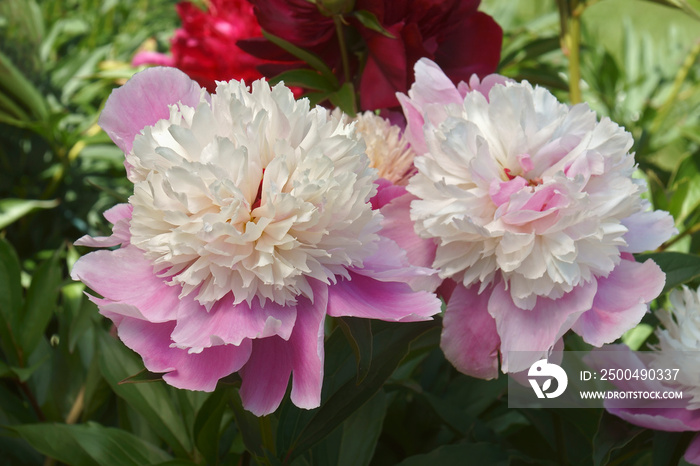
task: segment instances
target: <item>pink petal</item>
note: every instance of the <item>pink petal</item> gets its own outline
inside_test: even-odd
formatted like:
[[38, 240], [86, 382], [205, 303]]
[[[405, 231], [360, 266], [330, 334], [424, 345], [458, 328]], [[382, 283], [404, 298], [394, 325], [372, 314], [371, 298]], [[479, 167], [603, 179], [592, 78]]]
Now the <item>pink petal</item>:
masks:
[[[437, 246], [433, 239], [425, 239], [418, 236], [414, 230], [414, 224], [411, 220], [410, 215], [410, 204], [416, 197], [410, 194], [406, 194], [393, 200], [381, 209], [384, 219], [382, 225], [381, 235], [385, 236], [397, 243], [400, 248], [406, 251], [408, 260], [412, 265], [422, 267], [431, 267], [435, 258]], [[438, 276], [435, 282], [436, 287], [441, 281]]]
[[143, 65], [155, 65], [162, 66], [171, 67], [175, 66], [175, 61], [173, 57], [168, 55], [156, 52], [145, 51], [141, 51], [136, 54], [133, 58], [131, 63], [133, 67], [137, 67]]
[[201, 87], [184, 73], [174, 68], [157, 67], [147, 69], [134, 75], [128, 82], [121, 87], [114, 90], [108, 99], [99, 119], [99, 124], [116, 144], [121, 149], [126, 153], [131, 150], [134, 138], [146, 127], [154, 125], [159, 120], [169, 118], [169, 106], [179, 102], [192, 107], [196, 107], [200, 100]]
[[229, 293], [215, 304], [209, 311], [204, 307], [195, 302], [190, 306], [186, 306], [178, 315], [178, 323], [172, 335], [173, 340], [180, 346], [198, 348], [207, 347], [224, 343], [238, 345], [245, 339], [265, 338], [276, 334], [285, 340], [289, 339], [295, 324], [297, 314], [295, 306], [285, 306], [268, 301], [262, 308], [258, 300], [254, 300], [250, 306], [245, 301], [236, 305], [233, 304], [233, 296]]
[[526, 369], [552, 348], [558, 339], [569, 329], [582, 313], [590, 309], [596, 292], [596, 281], [579, 286], [559, 299], [555, 300], [538, 296], [536, 306], [531, 310], [520, 309], [514, 304], [509, 291], [501, 280], [494, 288], [488, 303], [488, 311], [494, 317], [501, 341], [502, 372], [518, 372]]
[[631, 259], [623, 259], [607, 278], [598, 278], [598, 289], [591, 309], [583, 314], [572, 327], [575, 332], [582, 336], [585, 341], [595, 346], [613, 342], [625, 332], [639, 323], [648, 309], [648, 303], [660, 294], [665, 284], [665, 275], [658, 266], [650, 259], [640, 264]]
[[410, 88], [409, 95], [416, 103], [420, 107], [427, 105], [446, 105], [454, 103], [462, 104], [463, 99], [452, 81], [437, 64], [427, 58], [421, 58], [416, 63], [414, 67], [415, 71], [415, 82]]
[[673, 219], [668, 212], [657, 210], [636, 213], [622, 220], [622, 224], [628, 228], [628, 232], [623, 236], [628, 245], [621, 248], [621, 251], [634, 253], [647, 251], [656, 249], [673, 235], [679, 233], [675, 227]]
[[684, 460], [689, 463], [696, 465], [700, 465], [700, 435], [696, 435], [690, 443], [684, 455]]
[[474, 74], [470, 77], [468, 84], [463, 81], [459, 83], [458, 90], [461, 96], [465, 97], [467, 93], [474, 91], [480, 92], [483, 95], [488, 99], [490, 90], [496, 85], [503, 85], [507, 82], [514, 82], [513, 80], [497, 74], [492, 74], [488, 75], [480, 81], [478, 75]]
[[329, 287], [328, 304], [328, 315], [339, 317], [345, 316], [369, 318], [390, 321], [400, 321], [405, 322], [430, 320], [430, 316], [440, 312], [441, 302], [434, 294], [426, 292], [414, 292], [408, 284], [396, 282], [382, 282], [350, 271], [351, 280], [343, 280]]
[[378, 178], [375, 182], [377, 185], [377, 194], [370, 199], [373, 210], [379, 209], [390, 203], [394, 199], [404, 195], [407, 193], [406, 187], [395, 185], [389, 181], [383, 178]]
[[162, 322], [176, 319], [178, 310], [182, 306], [186, 305], [192, 298], [178, 299], [180, 288], [167, 285], [164, 280], [154, 275], [152, 265], [144, 256], [141, 250], [133, 246], [128, 246], [113, 251], [103, 250], [90, 253], [82, 257], [75, 263], [71, 272], [72, 279], [81, 281], [108, 300], [127, 304], [136, 307], [146, 319], [152, 322]]
[[250, 356], [251, 346], [250, 341], [245, 341], [241, 346], [227, 345], [208, 348], [199, 353], [190, 354], [187, 350], [171, 347], [170, 333], [174, 327], [174, 322], [155, 324], [141, 320], [129, 318], [124, 318], [118, 326], [118, 335], [125, 345], [141, 355], [147, 369], [153, 372], [168, 372], [162, 377], [166, 382], [174, 387], [191, 390], [213, 391], [219, 379], [239, 370], [246, 362]]
[[420, 107], [404, 94], [397, 93], [397, 98], [403, 110], [406, 120], [406, 125], [405, 134], [414, 152], [418, 155], [422, 155], [428, 152], [427, 146], [423, 130], [424, 120], [422, 112]]
[[296, 406], [306, 409], [312, 409], [320, 406], [322, 385], [324, 370], [324, 324], [328, 299], [328, 286], [313, 279], [311, 285], [314, 292], [314, 302], [312, 303], [307, 299], [301, 299], [297, 307], [297, 321], [289, 341], [293, 377], [292, 381], [291, 400]]
[[252, 340], [252, 353], [247, 363], [239, 372], [242, 379], [242, 384], [239, 392], [241, 397], [244, 408], [258, 416], [270, 414], [276, 410], [285, 394], [292, 368], [292, 356], [285, 341], [278, 337], [274, 336], [268, 338]]
[[112, 230], [113, 234], [107, 237], [91, 237], [86, 235], [76, 240], [74, 244], [79, 246], [100, 247], [110, 247], [120, 245], [125, 245], [129, 243], [131, 238], [130, 229], [130, 223], [133, 207], [129, 204], [118, 204], [104, 212], [104, 216], [109, 222], [113, 224]]
[[488, 312], [488, 302], [491, 295], [487, 292], [479, 294], [477, 285], [467, 288], [459, 284], [452, 293], [445, 312], [440, 346], [448, 360], [461, 372], [473, 377], [485, 379], [492, 379], [498, 377], [498, 352], [500, 345], [500, 339], [497, 332], [495, 320]]

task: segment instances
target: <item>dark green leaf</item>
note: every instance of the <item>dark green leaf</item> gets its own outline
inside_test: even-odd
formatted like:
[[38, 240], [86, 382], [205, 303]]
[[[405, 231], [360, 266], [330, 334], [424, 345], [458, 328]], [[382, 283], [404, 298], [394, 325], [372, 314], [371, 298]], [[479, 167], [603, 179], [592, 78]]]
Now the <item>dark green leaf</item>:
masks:
[[332, 88], [335, 89], [339, 86], [337, 79], [328, 66], [324, 62], [322, 59], [311, 52], [304, 50], [286, 41], [263, 30], [262, 32], [264, 37], [274, 44], [298, 58], [306, 63], [314, 69], [320, 72], [323, 77], [332, 84]]
[[18, 378], [22, 382], [26, 382], [31, 376], [35, 372], [50, 358], [50, 355], [46, 354], [38, 361], [29, 367], [24, 368], [16, 367], [12, 367], [11, 370]]
[[388, 38], [395, 39], [394, 35], [384, 28], [377, 18], [376, 15], [369, 11], [365, 10], [358, 10], [351, 13], [361, 24], [367, 28], [380, 33]]
[[194, 437], [197, 448], [204, 457], [208, 464], [216, 464], [218, 461], [219, 447], [219, 440], [221, 436], [221, 426], [223, 415], [226, 410], [229, 399], [228, 389], [219, 388], [210, 395], [204, 403], [197, 414], [194, 424]]
[[342, 425], [342, 434], [337, 466], [354, 466], [369, 465], [381, 433], [387, 407], [386, 395], [380, 391], [366, 403], [353, 413]]
[[613, 452], [622, 448], [633, 440], [635, 437], [644, 432], [644, 429], [630, 424], [604, 410], [593, 443], [593, 457], [595, 466], [607, 465]]
[[31, 354], [43, 335], [49, 322], [58, 306], [57, 304], [62, 278], [61, 264], [59, 258], [62, 251], [57, 249], [50, 259], [41, 264], [34, 273], [27, 295], [20, 333], [20, 343], [25, 354]]
[[367, 319], [345, 317], [337, 319], [341, 329], [346, 336], [355, 356], [357, 364], [357, 384], [361, 383], [365, 378], [370, 370], [372, 355], [372, 337], [371, 322]]
[[[338, 87], [334, 87], [334, 83], [330, 81], [325, 77], [314, 70], [304, 69], [297, 69], [284, 72], [269, 81], [272, 86], [282, 81], [287, 87], [296, 86], [308, 89], [330, 92], [336, 91]], [[337, 81], [335, 83], [337, 86]]]
[[4, 238], [0, 238], [0, 346], [10, 363], [18, 364], [18, 349], [16, 340], [18, 336], [12, 330], [18, 329], [21, 318], [22, 301], [21, 270], [19, 261], [13, 247]]
[[153, 373], [147, 370], [148, 369], [143, 369], [137, 373], [126, 378], [119, 382], [120, 386], [122, 384], [147, 383], [152, 382], [158, 382], [163, 380], [163, 374], [157, 373]]
[[648, 259], [652, 259], [666, 274], [666, 282], [663, 293], [671, 289], [688, 282], [700, 276], [700, 256], [676, 252], [659, 252], [657, 253], [640, 254], [635, 257], [638, 262], [643, 262]]
[[399, 463], [397, 466], [462, 466], [466, 464], [485, 465], [509, 465], [508, 456], [502, 447], [498, 445], [485, 443], [464, 443], [462, 444], [446, 445], [438, 448], [429, 453], [410, 457]]
[[339, 108], [351, 117], [356, 117], [356, 104], [354, 87], [351, 83], [345, 82], [338, 91], [330, 95], [329, 99], [333, 105]]
[[382, 329], [374, 333], [372, 369], [362, 383], [358, 384], [352, 374], [349, 378], [343, 373], [340, 380], [334, 380], [333, 374], [324, 381], [324, 391], [333, 393], [322, 404], [302, 430], [293, 445], [292, 459], [304, 452], [330, 433], [372, 397], [381, 387], [392, 374], [409, 350], [411, 342], [427, 332], [437, 329], [436, 325], [438, 321], [407, 323], [394, 325], [378, 322]]
[[246, 449], [255, 457], [262, 459], [274, 454], [275, 447], [270, 424], [270, 416], [258, 417], [243, 408], [239, 394], [233, 390], [227, 390], [229, 406], [233, 409], [236, 425], [241, 433]]
[[102, 332], [100, 338], [100, 371], [115, 393], [122, 398], [139, 413], [142, 415], [158, 436], [168, 443], [179, 456], [187, 456], [192, 449], [192, 444], [181, 416], [177, 411], [169, 392], [165, 385], [160, 383], [140, 384], [119, 384], [125, 378], [143, 369], [143, 365], [141, 361], [134, 353], [112, 337]]
[[40, 93], [13, 64], [6, 55], [0, 52], [0, 93], [4, 94], [13, 100], [30, 114], [35, 120], [44, 120], [48, 118], [48, 110], [46, 102]]
[[104, 427], [94, 422], [82, 425], [46, 424], [23, 425], [10, 428], [27, 441], [41, 453], [65, 463], [82, 465], [95, 464], [121, 466], [139, 466], [167, 461], [172, 458], [167, 454], [153, 445], [142, 440], [130, 433], [119, 429]]

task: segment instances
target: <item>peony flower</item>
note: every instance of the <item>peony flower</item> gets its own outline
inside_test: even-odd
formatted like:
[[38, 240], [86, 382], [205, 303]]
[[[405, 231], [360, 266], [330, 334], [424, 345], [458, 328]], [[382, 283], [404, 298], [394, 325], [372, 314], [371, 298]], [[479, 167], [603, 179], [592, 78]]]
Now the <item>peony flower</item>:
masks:
[[632, 177], [635, 167], [631, 135], [607, 118], [599, 120], [586, 104], [565, 106], [545, 89], [492, 76], [454, 86], [435, 64], [423, 58], [416, 66], [416, 82], [407, 96], [399, 96], [408, 121], [407, 137], [418, 155], [414, 163], [419, 172], [409, 181], [408, 190], [418, 198], [410, 207], [417, 234], [438, 241], [434, 264], [441, 277], [457, 282], [446, 309], [441, 345], [448, 359], [462, 372], [482, 378], [497, 377], [499, 353], [503, 372], [517, 372], [528, 368], [540, 357], [511, 352], [526, 351], [546, 354], [570, 328], [595, 347], [612, 342], [640, 321], [650, 301], [662, 291], [666, 276], [652, 260], [637, 264], [631, 254], [655, 248], [675, 232], [672, 218], [665, 212], [649, 210], [649, 202], [639, 197], [646, 187], [644, 181]]
[[[655, 313], [664, 328], [658, 328], [655, 332], [659, 342], [654, 348], [654, 367], [664, 369], [674, 368], [678, 370], [674, 381], [665, 381], [662, 387], [659, 381], [644, 380], [634, 381], [634, 390], [644, 390], [655, 391], [661, 388], [682, 390], [684, 407], [655, 407], [652, 401], [649, 407], [641, 408], [616, 407], [614, 403], [606, 402], [606, 409], [611, 413], [633, 424], [652, 429], [672, 432], [689, 431], [700, 432], [700, 377], [698, 371], [697, 357], [693, 357], [700, 349], [700, 288], [694, 291], [683, 285], [682, 290], [678, 289], [671, 291], [669, 299], [673, 308], [672, 312], [662, 309]], [[686, 450], [684, 459], [691, 464], [700, 465], [700, 435], [696, 435]], [[619, 348], [629, 360], [626, 368], [634, 367], [636, 355], [626, 347]], [[616, 360], [622, 359], [617, 355]]]
[[391, 108], [398, 105], [395, 96], [396, 92], [405, 93], [414, 80], [413, 67], [422, 56], [434, 60], [454, 84], [468, 79], [474, 74], [484, 76], [495, 71], [499, 63], [503, 32], [499, 25], [487, 14], [477, 11], [481, 0], [405, 0], [401, 1], [391, 0], [376, 1], [372, 0], [357, 0], [355, 10], [366, 10], [375, 14], [382, 26], [395, 37], [391, 38], [366, 28], [358, 28], [367, 45], [367, 58], [360, 84], [361, 107], [365, 109]]
[[254, 82], [250, 90], [240, 81], [221, 82], [211, 96], [177, 69], [152, 68], [138, 74], [109, 97], [99, 123], [125, 153], [129, 179], [135, 186], [128, 204], [115, 206], [104, 215], [114, 225], [112, 237], [82, 238], [75, 244], [119, 249], [90, 252], [76, 263], [71, 274], [103, 297], [93, 297], [103, 315], [115, 322], [120, 340], [142, 356], [147, 369], [164, 373], [165, 382], [179, 388], [212, 391], [220, 378], [238, 371], [242, 380], [240, 392], [245, 408], [258, 415], [270, 413], [278, 407], [292, 374], [291, 400], [301, 408], [318, 407], [323, 373], [325, 315], [362, 317], [396, 321], [425, 321], [440, 310], [440, 301], [428, 292], [413, 290], [406, 282], [433, 274], [432, 270], [411, 267], [404, 251], [381, 233], [382, 215], [369, 201], [376, 194], [376, 171], [369, 167], [363, 144], [351, 125], [346, 125], [322, 108], [309, 109], [308, 100], [295, 101], [290, 90], [280, 84], [271, 89], [263, 80]]
[[268, 62], [257, 58], [240, 49], [236, 44], [238, 40], [262, 36], [261, 29], [255, 17], [252, 6], [245, 0], [210, 0], [206, 12], [189, 2], [182, 2], [175, 5], [182, 22], [182, 28], [176, 30], [171, 47], [172, 56], [150, 52], [142, 52], [133, 57], [133, 66], [148, 64], [177, 67], [211, 92], [217, 88], [215, 81], [227, 81], [233, 79], [244, 80], [250, 82], [262, 76], [256, 67]]

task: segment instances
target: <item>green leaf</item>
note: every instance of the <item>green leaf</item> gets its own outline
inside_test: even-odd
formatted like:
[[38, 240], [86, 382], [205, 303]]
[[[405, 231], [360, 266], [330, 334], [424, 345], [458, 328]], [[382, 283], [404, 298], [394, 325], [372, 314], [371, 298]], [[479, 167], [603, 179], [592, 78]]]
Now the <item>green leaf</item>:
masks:
[[353, 413], [343, 424], [341, 441], [338, 458], [338, 466], [364, 466], [369, 465], [379, 439], [387, 409], [387, 397], [381, 390], [366, 403]]
[[700, 276], [700, 256], [676, 252], [657, 252], [659, 253], [638, 254], [635, 259], [639, 262], [643, 262], [648, 259], [652, 259], [666, 274], [666, 283], [663, 291], [664, 293], [680, 285], [688, 282]]
[[593, 441], [593, 458], [595, 466], [600, 466], [608, 464], [612, 454], [617, 450], [621, 449], [634, 440], [635, 437], [644, 432], [644, 429], [630, 424], [604, 410], [603, 410], [598, 429]]
[[351, 82], [345, 82], [337, 92], [329, 95], [329, 99], [332, 104], [340, 109], [351, 117], [356, 117], [356, 103], [354, 87]]
[[12, 63], [7, 56], [0, 52], [0, 93], [4, 94], [14, 101], [30, 115], [36, 120], [40, 120], [45, 121], [48, 117], [48, 108], [46, 102], [40, 93]]
[[271, 435], [270, 416], [258, 417], [243, 408], [239, 394], [233, 390], [227, 390], [229, 406], [232, 408], [236, 421], [236, 425], [241, 433], [245, 447], [253, 456], [259, 459], [265, 458], [270, 454], [274, 455], [274, 440]]
[[367, 319], [344, 317], [337, 320], [351, 347], [355, 356], [357, 364], [357, 384], [361, 383], [369, 373], [372, 356], [372, 337], [371, 322]]
[[329, 375], [324, 382], [324, 392], [331, 393], [318, 409], [313, 414], [310, 420], [302, 429], [293, 443], [291, 457], [292, 459], [306, 451], [330, 433], [372, 397], [383, 385], [409, 351], [411, 342], [428, 332], [439, 328], [439, 320], [425, 322], [391, 324], [379, 322], [372, 323], [381, 330], [374, 332], [372, 369], [362, 383], [357, 384], [354, 376], [341, 371], [336, 375], [329, 371]]
[[635, 351], [642, 347], [643, 344], [654, 331], [654, 329], [651, 325], [644, 323], [640, 323], [635, 327], [627, 331], [621, 338], [623, 343], [628, 346], [631, 350]]
[[95, 423], [90, 423], [79, 425], [53, 424], [39, 424], [14, 426], [10, 428], [27, 441], [40, 452], [67, 464], [78, 464], [82, 465], [97, 464], [120, 466], [139, 466], [167, 461], [172, 459], [168, 454], [149, 443], [144, 441], [132, 434], [123, 430], [105, 427]]
[[21, 270], [18, 257], [12, 245], [3, 238], [0, 238], [0, 347], [11, 364], [18, 364], [18, 349], [14, 331], [20, 327], [22, 303]]
[[0, 200], [0, 229], [4, 228], [18, 220], [33, 211], [40, 209], [48, 209], [56, 207], [60, 202], [57, 200], [36, 200], [20, 199], [6, 198]]
[[163, 381], [163, 374], [150, 372], [146, 368], [137, 373], [126, 378], [119, 382], [120, 385], [123, 384], [148, 383], [153, 382]]
[[210, 395], [199, 410], [194, 423], [194, 437], [196, 446], [207, 462], [207, 464], [215, 464], [218, 462], [219, 450], [219, 442], [221, 435], [221, 427], [223, 415], [227, 408], [227, 404], [229, 399], [228, 389], [223, 389], [219, 388]]
[[655, 3], [673, 8], [679, 9], [691, 17], [697, 20], [700, 20], [700, 14], [685, 0], [645, 0]]
[[[283, 81], [286, 86], [296, 86], [316, 90], [330, 92], [336, 91], [338, 87], [334, 87], [334, 83], [330, 81], [325, 77], [314, 70], [304, 69], [297, 69], [284, 72], [270, 80], [270, 84], [273, 85]], [[335, 84], [337, 85], [337, 80]]]
[[187, 456], [192, 449], [192, 444], [181, 416], [175, 407], [169, 391], [165, 384], [152, 383], [148, 384], [120, 384], [121, 381], [143, 369], [143, 364], [138, 356], [115, 339], [102, 331], [99, 337], [100, 349], [99, 355], [100, 371], [114, 392], [144, 417], [155, 433], [165, 441], [175, 451], [178, 456]]
[[462, 443], [442, 446], [426, 454], [412, 456], [400, 462], [397, 466], [432, 466], [436, 465], [445, 466], [461, 466], [465, 464], [486, 465], [509, 465], [508, 456], [504, 450], [500, 445], [485, 443]]
[[26, 382], [31, 376], [37, 370], [50, 358], [50, 354], [46, 354], [36, 362], [29, 367], [24, 368], [20, 367], [12, 367], [11, 370], [18, 378], [22, 382]]
[[28, 292], [20, 332], [20, 344], [25, 354], [31, 354], [43, 335], [49, 322], [58, 306], [57, 302], [62, 278], [62, 267], [59, 258], [62, 251], [60, 249], [55, 251], [52, 257], [40, 265], [34, 273]]
[[339, 86], [337, 79], [330, 68], [327, 66], [321, 58], [311, 52], [302, 49], [286, 41], [263, 30], [262, 32], [264, 37], [279, 47], [308, 64], [310, 66], [321, 73], [321, 74], [328, 82], [332, 83], [332, 88], [336, 90]]
[[374, 13], [366, 10], [359, 10], [352, 12], [352, 16], [354, 16], [361, 24], [367, 28], [380, 33], [388, 38], [395, 39], [395, 36], [385, 29], [379, 21]]

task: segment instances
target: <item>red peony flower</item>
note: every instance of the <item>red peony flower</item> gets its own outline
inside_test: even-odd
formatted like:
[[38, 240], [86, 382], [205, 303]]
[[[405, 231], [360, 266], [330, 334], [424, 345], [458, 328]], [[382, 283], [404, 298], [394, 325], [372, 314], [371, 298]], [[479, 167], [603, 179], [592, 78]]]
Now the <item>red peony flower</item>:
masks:
[[375, 14], [381, 23], [396, 39], [392, 39], [367, 28], [359, 29], [367, 44], [367, 58], [360, 84], [361, 107], [365, 109], [388, 108], [397, 106], [396, 92], [405, 93], [414, 80], [413, 67], [417, 60], [425, 56], [436, 62], [455, 85], [461, 81], [468, 82], [473, 73], [483, 77], [495, 71], [499, 62], [503, 31], [491, 17], [477, 10], [480, 0], [358, 0], [355, 9], [367, 10]]
[[172, 41], [171, 56], [149, 52], [141, 52], [134, 57], [132, 65], [152, 64], [173, 66], [183, 71], [211, 92], [216, 88], [215, 81], [227, 81], [235, 79], [251, 82], [262, 76], [256, 67], [267, 62], [243, 51], [235, 44], [238, 40], [262, 36], [261, 29], [254, 14], [252, 5], [245, 0], [210, 0], [208, 10], [204, 11], [189, 2], [178, 3], [176, 7], [182, 22], [182, 27], [176, 31]]

